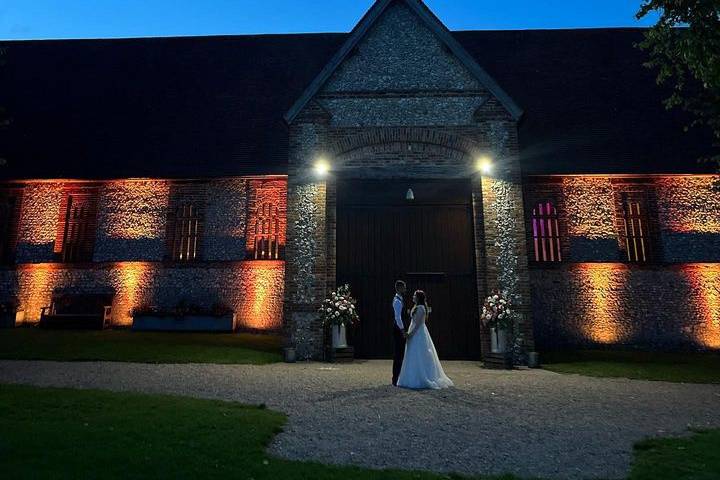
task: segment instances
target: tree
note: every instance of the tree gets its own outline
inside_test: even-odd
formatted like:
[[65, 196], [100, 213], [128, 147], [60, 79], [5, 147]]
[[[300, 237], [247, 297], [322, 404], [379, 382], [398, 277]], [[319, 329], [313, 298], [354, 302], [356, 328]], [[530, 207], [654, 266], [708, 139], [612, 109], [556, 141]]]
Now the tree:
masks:
[[[668, 109], [679, 107], [690, 113], [693, 119], [687, 128], [703, 125], [709, 127], [713, 134], [715, 146], [720, 146], [720, 0], [644, 0], [636, 16], [639, 20], [653, 13], [659, 14], [659, 22], [645, 33], [645, 38], [638, 46], [649, 53], [650, 58], [645, 66], [658, 69], [657, 84], [668, 84], [672, 86], [672, 94], [664, 102]], [[720, 167], [720, 153], [702, 160], [716, 161]]]

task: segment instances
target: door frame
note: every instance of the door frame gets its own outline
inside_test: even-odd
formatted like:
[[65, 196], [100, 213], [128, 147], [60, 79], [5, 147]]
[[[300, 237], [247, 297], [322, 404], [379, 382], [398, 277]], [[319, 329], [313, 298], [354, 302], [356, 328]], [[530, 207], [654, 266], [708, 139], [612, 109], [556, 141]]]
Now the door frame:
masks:
[[[470, 258], [472, 263], [470, 271], [474, 272], [473, 280], [477, 293], [472, 300], [476, 311], [474, 320], [480, 324], [480, 299], [485, 289], [485, 263], [484, 250], [477, 247], [484, 245], [483, 237], [478, 238], [478, 225], [481, 233], [483, 224], [481, 186], [471, 178], [395, 178], [391, 179], [369, 178], [357, 179], [340, 177], [328, 182], [327, 198], [328, 248], [332, 255], [328, 267], [328, 288], [334, 288], [338, 279], [337, 260], [338, 247], [337, 242], [337, 231], [339, 212], [346, 207], [404, 207], [408, 205], [405, 195], [408, 188], [413, 188], [415, 195], [414, 206], [444, 206], [463, 207], [468, 209], [470, 233]], [[476, 352], [459, 356], [449, 356], [454, 359], [479, 359], [486, 350], [486, 338], [481, 325], [478, 325], [478, 346]], [[381, 196], [367, 195], [368, 186]], [[433, 272], [415, 272], [425, 275]], [[404, 272], [409, 279], [411, 272]]]

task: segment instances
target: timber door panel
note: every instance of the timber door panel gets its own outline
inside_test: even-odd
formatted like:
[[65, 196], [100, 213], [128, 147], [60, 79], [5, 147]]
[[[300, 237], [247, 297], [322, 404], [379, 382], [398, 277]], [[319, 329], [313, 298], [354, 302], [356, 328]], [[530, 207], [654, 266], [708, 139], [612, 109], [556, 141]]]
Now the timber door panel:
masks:
[[357, 355], [366, 358], [389, 358], [392, 354], [392, 303], [395, 279], [404, 279], [408, 285], [407, 307], [411, 306], [411, 294], [416, 289], [425, 289], [432, 311], [427, 324], [441, 359], [471, 359], [480, 357], [480, 339], [471, 208], [469, 184], [450, 182], [410, 182], [416, 193], [416, 201], [408, 202], [403, 199], [409, 182], [364, 182], [341, 182], [338, 186], [337, 236], [337, 278], [339, 284], [349, 283], [358, 302], [361, 319], [359, 327], [349, 334]]

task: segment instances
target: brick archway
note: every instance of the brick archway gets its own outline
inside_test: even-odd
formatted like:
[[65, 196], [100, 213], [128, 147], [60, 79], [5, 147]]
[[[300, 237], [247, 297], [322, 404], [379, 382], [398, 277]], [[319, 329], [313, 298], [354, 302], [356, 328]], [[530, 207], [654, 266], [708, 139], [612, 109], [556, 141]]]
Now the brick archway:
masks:
[[420, 150], [441, 152], [453, 160], [465, 160], [484, 153], [489, 147], [468, 138], [437, 129], [413, 127], [397, 127], [393, 128], [379, 128], [363, 129], [353, 133], [347, 133], [328, 142], [326, 149], [327, 154], [339, 162], [365, 158], [372, 154], [397, 152], [397, 146], [411, 146]]
[[[338, 280], [338, 184], [350, 181], [368, 181], [386, 179], [404, 179], [410, 181], [458, 182], [466, 179], [470, 197], [466, 200], [470, 213], [469, 224], [474, 240], [471, 257], [474, 253], [474, 276], [472, 284], [476, 287], [478, 301], [487, 292], [485, 242], [482, 191], [481, 182], [474, 169], [475, 159], [488, 150], [483, 137], [480, 142], [440, 129], [412, 127], [396, 127], [392, 128], [374, 128], [337, 132], [325, 139], [323, 151], [333, 165], [333, 175], [328, 180], [325, 200], [327, 256], [325, 280], [325, 290], [334, 288]], [[480, 340], [484, 348], [486, 340], [480, 331]], [[479, 311], [476, 319], [479, 323]]]

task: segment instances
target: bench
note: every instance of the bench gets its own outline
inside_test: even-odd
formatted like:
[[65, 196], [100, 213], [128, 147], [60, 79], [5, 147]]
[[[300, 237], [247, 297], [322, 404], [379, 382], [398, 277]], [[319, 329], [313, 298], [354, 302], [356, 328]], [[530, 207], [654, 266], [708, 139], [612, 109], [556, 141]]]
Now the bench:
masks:
[[41, 312], [40, 327], [50, 329], [90, 329], [99, 330], [111, 326], [111, 319], [113, 294], [63, 294], [54, 295], [50, 306], [43, 307]]

